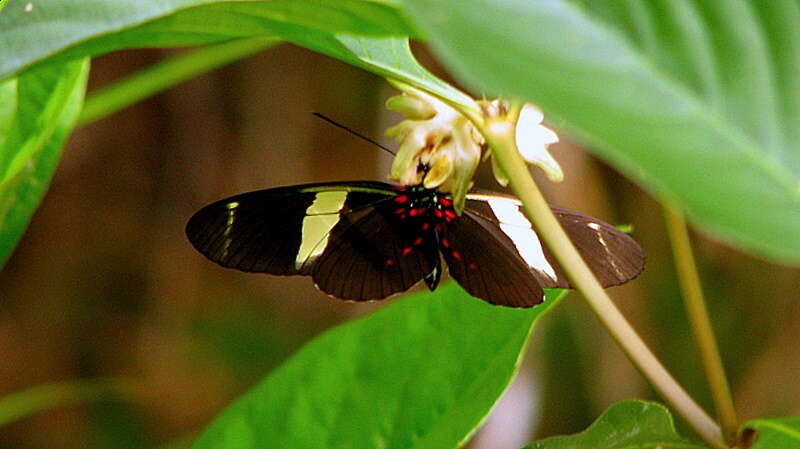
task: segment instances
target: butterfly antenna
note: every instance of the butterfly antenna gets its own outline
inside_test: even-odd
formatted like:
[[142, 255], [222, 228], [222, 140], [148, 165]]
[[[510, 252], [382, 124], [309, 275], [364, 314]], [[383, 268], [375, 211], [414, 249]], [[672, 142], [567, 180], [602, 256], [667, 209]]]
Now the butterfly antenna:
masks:
[[393, 155], [395, 155], [395, 152], [385, 146], [370, 138], [350, 128], [335, 121], [320, 113], [315, 112], [312, 114], [326, 121], [331, 124], [340, 128], [372, 144]]

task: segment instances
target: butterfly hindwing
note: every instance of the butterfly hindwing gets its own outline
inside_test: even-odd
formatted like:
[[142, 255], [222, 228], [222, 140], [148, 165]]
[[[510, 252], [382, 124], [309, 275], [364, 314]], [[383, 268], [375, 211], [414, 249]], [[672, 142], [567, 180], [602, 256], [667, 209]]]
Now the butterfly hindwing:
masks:
[[[520, 201], [515, 198], [495, 193], [469, 194], [464, 214], [459, 218], [458, 228], [466, 228], [462, 222], [474, 223], [470, 228], [484, 228], [483, 237], [477, 232], [471, 232], [473, 239], [483, 239], [474, 243], [482, 248], [501, 248], [510, 254], [504, 258], [509, 261], [504, 269], [519, 273], [518, 265], [521, 261], [531, 277], [543, 288], [572, 288], [565, 274], [523, 214]], [[644, 255], [640, 246], [630, 237], [609, 224], [588, 216], [552, 206], [552, 211], [591, 269], [604, 287], [618, 285], [637, 277], [644, 267]], [[493, 264], [500, 270], [500, 258], [487, 251], [487, 255], [491, 260], [482, 261], [480, 252], [475, 252], [476, 258], [465, 264], [460, 264], [452, 256], [448, 258], [446, 249], [441, 249], [449, 264], [454, 261], [457, 268], [449, 271], [463, 285], [476, 282], [469, 279], [460, 280], [465, 276], [462, 265], [468, 268], [470, 262], [478, 266], [484, 264]], [[502, 303], [511, 297], [507, 294], [498, 293], [502, 298], [478, 296], [492, 303]], [[527, 305], [532, 301], [515, 299], [513, 303]], [[453, 223], [447, 227], [452, 235]], [[483, 288], [486, 293], [490, 288]]]
[[531, 307], [540, 303], [544, 297], [541, 281], [513, 248], [507, 238], [496, 224], [483, 219], [466, 208], [462, 215], [444, 226], [440, 234], [440, 248], [448, 267], [449, 274], [470, 294], [493, 304], [514, 307]]
[[406, 290], [434, 271], [439, 257], [433, 233], [424, 233], [411, 222], [402, 220], [394, 212], [397, 207], [389, 201], [352, 213], [343, 215], [330, 234], [330, 240], [326, 248], [315, 262], [312, 277], [319, 288], [329, 294], [344, 299], [363, 300], [384, 298], [392, 294]]
[[[551, 206], [552, 211], [593, 273], [604, 288], [623, 284], [635, 278], [644, 270], [645, 258], [642, 248], [630, 236], [613, 226], [595, 218], [569, 210]], [[559, 267], [557, 271], [559, 275], [559, 288], [573, 288]]]

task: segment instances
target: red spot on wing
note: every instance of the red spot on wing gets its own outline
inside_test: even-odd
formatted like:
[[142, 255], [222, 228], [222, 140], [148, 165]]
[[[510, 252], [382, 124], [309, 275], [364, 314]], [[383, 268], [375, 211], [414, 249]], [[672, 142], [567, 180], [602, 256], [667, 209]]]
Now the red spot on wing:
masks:
[[471, 263], [468, 265], [469, 269], [474, 270], [478, 269], [477, 268], [477, 265], [475, 263]]
[[403, 247], [402, 254], [403, 256], [407, 256], [409, 254], [413, 251], [411, 247], [405, 247], [404, 249]]
[[451, 252], [451, 256], [455, 259], [460, 262], [463, 262], [463, 258], [460, 252], [455, 250]]
[[423, 231], [427, 231], [430, 227], [430, 223], [426, 222], [424, 222], [421, 227]]
[[394, 211], [395, 214], [401, 214], [405, 213], [406, 209], [404, 208], [399, 208]]
[[439, 197], [438, 202], [443, 206], [448, 207], [452, 205], [453, 204], [451, 200], [447, 198], [441, 197]]
[[395, 265], [395, 260], [391, 258], [385, 260], [385, 266], [391, 266]]
[[393, 201], [397, 202], [398, 203], [405, 203], [407, 202], [409, 198], [408, 195], [402, 194], [404, 195], [399, 195], [395, 197]]
[[449, 209], [448, 209], [444, 211], [445, 216], [448, 221], [453, 219], [457, 217], [457, 214], [453, 211]]
[[450, 248], [450, 243], [448, 239], [446, 238], [442, 238], [440, 241], [443, 247], [446, 248]]
[[423, 242], [423, 238], [421, 237], [419, 237], [412, 243], [416, 246], [421, 245]]
[[442, 211], [438, 209], [434, 209], [434, 211], [435, 215], [439, 218], [441, 218], [443, 217], [443, 213]]

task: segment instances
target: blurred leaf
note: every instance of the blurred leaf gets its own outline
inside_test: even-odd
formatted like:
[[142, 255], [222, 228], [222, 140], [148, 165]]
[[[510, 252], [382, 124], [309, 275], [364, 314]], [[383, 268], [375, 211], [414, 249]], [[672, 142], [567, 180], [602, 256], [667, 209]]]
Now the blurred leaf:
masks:
[[559, 292], [551, 292], [543, 305], [527, 310], [496, 307], [470, 297], [452, 282], [433, 293], [423, 293], [398, 301], [371, 315], [335, 328], [310, 343], [220, 415], [194, 445], [194, 449], [226, 449], [276, 447], [285, 448], [394, 448], [454, 448], [470, 436], [505, 389], [516, 371], [532, 326], [539, 317], [558, 303]]
[[314, 336], [309, 326], [275, 316], [274, 310], [262, 307], [258, 307], [259, 303], [247, 301], [226, 301], [224, 307], [208, 306], [194, 314], [191, 327], [192, 345], [192, 354], [206, 366], [217, 366], [222, 367], [235, 376], [239, 385], [250, 385], [262, 378], [264, 373], [292, 354], [303, 341], [309, 340]]
[[538, 418], [537, 435], [549, 435], [576, 431], [589, 426], [594, 418], [592, 396], [588, 388], [589, 384], [596, 382], [595, 367], [600, 365], [600, 354], [593, 350], [581, 351], [580, 336], [576, 329], [586, 327], [586, 323], [572, 316], [577, 308], [586, 309], [585, 304], [579, 301], [566, 303], [548, 319], [548, 323], [537, 340], [537, 353], [539, 364], [538, 377], [541, 382], [542, 400], [547, 406], [542, 409]]
[[465, 107], [475, 107], [471, 99], [434, 76], [416, 62], [403, 36], [414, 34], [400, 12], [387, 1], [323, 0], [289, 0], [236, 2], [199, 0], [141, 0], [76, 2], [71, 0], [51, 0], [46, 4], [26, 14], [22, 8], [15, 8], [0, 16], [0, 54], [9, 56], [0, 59], [0, 80], [36, 63], [60, 61], [77, 57], [97, 55], [124, 48], [182, 46], [201, 44], [254, 36], [279, 38], [331, 56], [381, 75], [417, 85]]
[[[60, 155], [63, 144], [74, 124], [81, 107], [88, 71], [88, 60], [78, 60], [63, 64], [44, 67], [26, 72], [18, 78], [4, 81], [0, 87], [0, 111], [0, 183], [0, 268], [5, 263], [22, 234], [46, 190]], [[15, 105], [11, 115], [9, 105]]]
[[121, 393], [130, 392], [133, 386], [130, 382], [122, 379], [102, 379], [98, 380], [74, 380], [41, 385], [28, 388], [0, 397], [0, 426], [4, 426], [37, 413], [54, 408], [67, 406], [117, 397]]
[[153, 448], [158, 440], [154, 438], [154, 434], [159, 434], [159, 429], [148, 426], [149, 422], [141, 403], [123, 400], [112, 391], [83, 407], [82, 412], [87, 417], [86, 448], [140, 449]]
[[552, 437], [540, 440], [527, 447], [529, 449], [628, 449], [632, 448], [645, 449], [702, 449], [706, 446], [690, 442], [679, 436], [675, 430], [673, 420], [668, 410], [660, 404], [638, 400], [626, 400], [611, 406], [585, 431], [574, 435]]
[[195, 437], [193, 436], [182, 436], [166, 443], [158, 446], [153, 449], [187, 449], [191, 447], [191, 444]]
[[5, 140], [8, 136], [10, 128], [13, 124], [13, 116], [17, 107], [17, 82], [16, 78], [12, 78], [0, 83], [0, 148], [4, 144]]
[[759, 419], [749, 421], [744, 427], [743, 436], [743, 448], [752, 449], [795, 449], [800, 447], [800, 417]]
[[800, 239], [786, 237], [800, 235], [800, 104], [800, 12], [795, 1], [741, 1], [673, 2], [597, 0], [589, 1], [467, 0], [452, 2], [403, 1], [434, 49], [460, 77], [484, 94], [517, 95], [538, 105], [615, 166], [650, 189], [679, 203], [696, 222], [739, 247], [779, 260], [800, 264]]

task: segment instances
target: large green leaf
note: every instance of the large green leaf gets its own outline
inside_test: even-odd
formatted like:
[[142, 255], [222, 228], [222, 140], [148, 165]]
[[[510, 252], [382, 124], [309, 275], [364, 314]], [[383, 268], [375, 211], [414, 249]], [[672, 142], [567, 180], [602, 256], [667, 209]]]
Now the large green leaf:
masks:
[[749, 421], [744, 427], [743, 438], [748, 449], [795, 449], [800, 447], [800, 417], [759, 419]]
[[665, 1], [569, 0], [532, 1], [528, 0], [434, 2], [423, 0], [402, 0], [411, 15], [430, 40], [430, 44], [459, 77], [483, 94], [517, 95], [540, 105], [557, 123], [593, 147], [599, 155], [650, 189], [679, 203], [697, 223], [738, 246], [775, 259], [800, 264], [800, 226], [800, 58], [800, 8], [795, 0], [758, 1], [754, 0]]
[[29, 13], [20, 2], [0, 15], [0, 55], [0, 78], [24, 69], [34, 63], [61, 53], [64, 58], [99, 54], [120, 48], [159, 46], [178, 46], [220, 41], [234, 38], [270, 34], [270, 27], [290, 24], [332, 33], [356, 33], [362, 35], [406, 35], [410, 33], [394, 8], [379, 3], [349, 0], [325, 1], [320, 0], [232, 1], [188, 0], [120, 0], [112, 2], [102, 1], [47, 0], [37, 2]]
[[63, 144], [74, 124], [81, 107], [88, 71], [88, 60], [78, 60], [64, 64], [52, 65], [25, 72], [22, 76], [4, 81], [0, 86], [0, 158], [0, 268], [4, 264], [23, 232], [46, 190], [60, 155]]
[[333, 329], [313, 341], [220, 415], [194, 445], [193, 449], [296, 448], [300, 449], [351, 448], [455, 448], [474, 431], [508, 384], [516, 370], [533, 324], [559, 301], [557, 292], [551, 292], [544, 304], [532, 309], [512, 309], [492, 306], [469, 296], [452, 283], [432, 293], [418, 294], [394, 303], [372, 315]]
[[413, 83], [468, 107], [474, 106], [470, 99], [429, 73], [414, 60], [404, 36], [414, 34], [399, 12], [390, 2], [343, 0], [212, 1], [208, 0], [124, 0], [112, 2], [98, 1], [48, 0], [37, 2], [32, 12], [25, 12], [23, 8], [10, 8], [0, 19], [0, 79], [42, 62], [48, 63], [86, 56], [93, 56], [124, 48], [193, 45], [254, 36], [275, 37], [318, 51], [382, 75]]
[[573, 435], [552, 437], [540, 440], [527, 447], [527, 449], [654, 449], [702, 449], [706, 446], [688, 441], [677, 434], [672, 418], [668, 410], [660, 404], [638, 400], [626, 400], [612, 406], [583, 432]]

